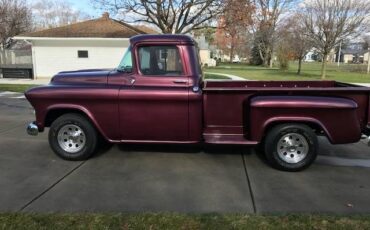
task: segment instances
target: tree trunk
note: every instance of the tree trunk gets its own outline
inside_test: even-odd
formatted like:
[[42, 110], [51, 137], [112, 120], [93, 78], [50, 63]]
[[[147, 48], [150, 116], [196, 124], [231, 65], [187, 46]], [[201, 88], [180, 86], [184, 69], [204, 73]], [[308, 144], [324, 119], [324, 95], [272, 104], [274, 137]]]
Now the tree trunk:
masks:
[[231, 44], [230, 51], [230, 63], [234, 62], [233, 61], [234, 55], [234, 46], [235, 45]]
[[270, 62], [271, 58], [270, 56], [269, 49], [266, 49], [265, 53], [264, 66], [265, 67], [269, 67]]
[[269, 62], [269, 67], [272, 68], [273, 66], [273, 56], [274, 56], [273, 52], [271, 52]]
[[302, 62], [302, 58], [299, 58], [298, 66], [297, 75], [300, 75], [301, 74]]
[[325, 54], [324, 54], [322, 62], [321, 74], [321, 78], [322, 80], [326, 79], [326, 74], [327, 60], [327, 56], [329, 55]]
[[270, 59], [269, 57], [265, 55], [265, 59], [262, 61], [264, 61], [263, 65], [265, 66], [263, 67], [269, 67]]

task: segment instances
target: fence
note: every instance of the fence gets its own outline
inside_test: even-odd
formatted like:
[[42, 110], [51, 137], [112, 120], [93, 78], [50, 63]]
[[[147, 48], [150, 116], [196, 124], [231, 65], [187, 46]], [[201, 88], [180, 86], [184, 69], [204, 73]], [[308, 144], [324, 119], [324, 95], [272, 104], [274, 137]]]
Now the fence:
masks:
[[33, 65], [32, 64], [32, 52], [30, 49], [24, 50], [1, 49], [0, 49], [0, 78], [33, 78], [32, 69]]
[[23, 68], [27, 67], [27, 68], [31, 67], [32, 69], [32, 52], [30, 49], [24, 50], [16, 50], [0, 49], [0, 68]]

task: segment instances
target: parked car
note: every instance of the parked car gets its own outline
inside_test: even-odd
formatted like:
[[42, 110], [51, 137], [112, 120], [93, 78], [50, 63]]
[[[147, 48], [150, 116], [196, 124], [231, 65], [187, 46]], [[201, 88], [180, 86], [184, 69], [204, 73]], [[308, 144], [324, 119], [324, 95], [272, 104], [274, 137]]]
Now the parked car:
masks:
[[60, 72], [52, 78], [50, 84], [28, 90], [25, 95], [36, 111], [36, 121], [31, 123], [27, 129], [29, 134], [36, 135], [49, 127], [49, 142], [52, 149], [57, 155], [66, 160], [86, 160], [98, 149], [98, 138], [101, 137], [112, 143], [198, 143], [261, 146], [269, 163], [276, 168], [289, 171], [297, 171], [308, 167], [316, 158], [318, 151], [318, 135], [325, 135], [332, 144], [340, 144], [353, 143], [370, 134], [370, 107], [369, 100], [370, 88], [332, 81], [204, 81], [195, 41], [186, 35], [140, 35], [130, 39], [131, 44], [118, 67], [111, 70], [87, 70]]
[[232, 61], [232, 63], [241, 63], [241, 61], [239, 57], [237, 56], [235, 56]]

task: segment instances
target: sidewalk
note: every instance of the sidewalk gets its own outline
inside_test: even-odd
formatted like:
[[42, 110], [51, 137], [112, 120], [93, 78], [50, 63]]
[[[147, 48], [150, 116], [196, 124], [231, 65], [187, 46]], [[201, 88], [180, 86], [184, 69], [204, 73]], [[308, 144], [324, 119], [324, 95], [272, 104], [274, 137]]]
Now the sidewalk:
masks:
[[351, 83], [354, 84], [362, 86], [370, 87], [370, 83]]
[[[206, 74], [210, 74], [224, 76], [230, 78], [230, 80], [241, 81], [246, 81], [249, 80], [238, 76], [237, 76], [229, 74], [220, 73], [208, 72], [203, 72]], [[209, 80], [219, 80], [217, 79], [206, 79]]]

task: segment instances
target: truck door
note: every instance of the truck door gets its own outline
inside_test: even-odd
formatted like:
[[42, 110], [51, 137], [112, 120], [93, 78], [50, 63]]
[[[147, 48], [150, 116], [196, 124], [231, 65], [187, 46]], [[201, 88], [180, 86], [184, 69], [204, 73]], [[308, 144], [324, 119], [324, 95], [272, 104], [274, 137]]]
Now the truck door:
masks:
[[122, 140], [127, 141], [169, 142], [186, 142], [188, 138], [188, 113], [189, 79], [184, 71], [183, 60], [179, 47], [175, 45], [142, 45], [134, 48], [134, 74], [130, 75], [129, 84], [120, 90], [120, 100], [119, 104], [120, 114], [120, 125]]

